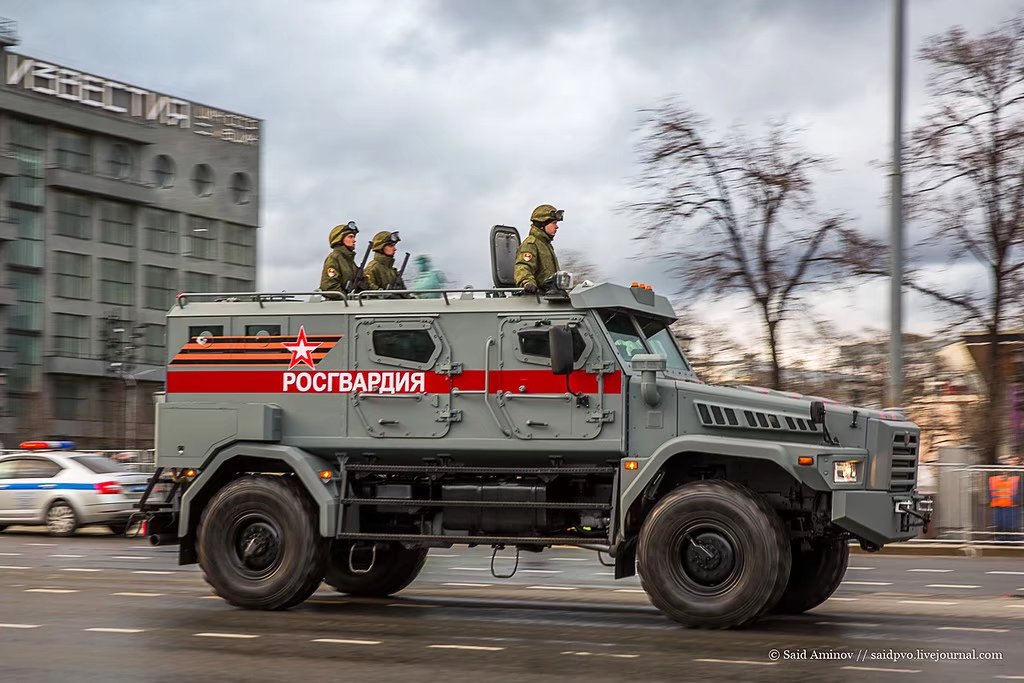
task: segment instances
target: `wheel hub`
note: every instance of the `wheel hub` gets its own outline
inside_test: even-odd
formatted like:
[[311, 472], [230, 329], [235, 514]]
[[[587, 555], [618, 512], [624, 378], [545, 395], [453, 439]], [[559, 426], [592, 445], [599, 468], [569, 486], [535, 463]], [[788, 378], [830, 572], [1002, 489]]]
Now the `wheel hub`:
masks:
[[724, 582], [732, 573], [736, 565], [736, 554], [728, 538], [716, 531], [709, 530], [690, 536], [689, 541], [683, 548], [683, 567], [688, 576], [698, 583], [707, 586], [715, 586]]
[[277, 528], [265, 521], [253, 521], [241, 527], [235, 549], [238, 557], [245, 568], [257, 572], [261, 572], [269, 568], [277, 561], [280, 551], [280, 540]]

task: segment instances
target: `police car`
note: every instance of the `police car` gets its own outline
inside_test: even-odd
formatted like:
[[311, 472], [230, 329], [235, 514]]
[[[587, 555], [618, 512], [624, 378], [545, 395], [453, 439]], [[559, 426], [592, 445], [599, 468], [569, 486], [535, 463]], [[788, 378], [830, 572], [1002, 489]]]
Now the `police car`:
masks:
[[83, 525], [104, 525], [117, 534], [125, 534], [135, 505], [145, 490], [148, 476], [132, 472], [120, 464], [100, 455], [74, 451], [74, 443], [59, 441], [31, 441], [20, 444], [21, 452], [0, 457], [0, 531], [11, 525], [45, 525], [52, 536], [67, 536]]

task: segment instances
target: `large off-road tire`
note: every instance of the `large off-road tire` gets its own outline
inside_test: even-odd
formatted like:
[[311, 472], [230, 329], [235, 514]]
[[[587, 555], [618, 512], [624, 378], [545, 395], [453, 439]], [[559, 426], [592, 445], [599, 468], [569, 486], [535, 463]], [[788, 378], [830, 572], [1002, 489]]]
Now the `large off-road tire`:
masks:
[[743, 486], [720, 480], [706, 480], [685, 485], [666, 495], [654, 508], [643, 524], [639, 537], [637, 565], [642, 584], [654, 605], [671, 618], [689, 627], [710, 628], [735, 628], [751, 623], [773, 606], [787, 585], [791, 562], [790, 542], [778, 515], [761, 496]]
[[789, 582], [778, 603], [772, 611], [781, 614], [798, 614], [814, 608], [828, 599], [839, 586], [846, 573], [849, 559], [849, 545], [845, 538], [818, 540], [812, 543], [810, 549], [802, 549], [799, 543], [792, 544], [792, 566]]
[[281, 476], [247, 476], [230, 482], [214, 495], [203, 512], [198, 533], [198, 561], [206, 579], [217, 594], [233, 605], [243, 608], [273, 610], [287, 609], [305, 600], [317, 589], [324, 577], [328, 544], [318, 533], [316, 508], [310, 498], [293, 479]]
[[372, 567], [365, 573], [352, 573], [349, 564], [349, 557], [351, 542], [335, 541], [332, 545], [327, 567], [325, 582], [340, 592], [356, 596], [373, 597], [383, 597], [399, 592], [410, 584], [420, 572], [424, 564], [428, 553], [427, 549], [407, 549], [398, 544], [378, 544], [376, 558]]

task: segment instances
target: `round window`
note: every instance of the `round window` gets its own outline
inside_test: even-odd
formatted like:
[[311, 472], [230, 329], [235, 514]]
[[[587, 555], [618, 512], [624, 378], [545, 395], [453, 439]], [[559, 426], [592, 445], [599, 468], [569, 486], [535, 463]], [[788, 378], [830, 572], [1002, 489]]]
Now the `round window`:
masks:
[[194, 193], [198, 196], [204, 197], [212, 195], [214, 183], [214, 175], [212, 167], [207, 164], [198, 164], [193, 168], [192, 180]]
[[165, 154], [160, 154], [155, 157], [153, 171], [154, 181], [157, 187], [162, 188], [168, 188], [172, 187], [174, 182], [176, 171], [175, 163], [171, 157]]

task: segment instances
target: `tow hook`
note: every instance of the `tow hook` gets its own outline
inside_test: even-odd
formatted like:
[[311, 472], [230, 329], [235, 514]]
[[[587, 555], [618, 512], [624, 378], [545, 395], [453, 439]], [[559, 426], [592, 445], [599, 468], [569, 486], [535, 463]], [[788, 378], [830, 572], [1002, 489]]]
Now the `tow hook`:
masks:
[[882, 550], [882, 546], [865, 540], [860, 540], [860, 546], [863, 551], [871, 553], [875, 553]]

